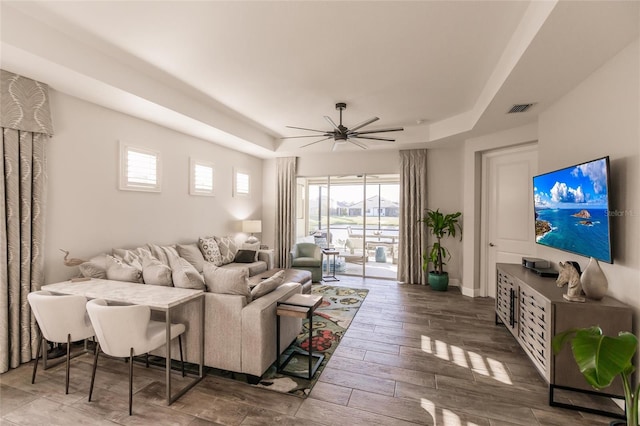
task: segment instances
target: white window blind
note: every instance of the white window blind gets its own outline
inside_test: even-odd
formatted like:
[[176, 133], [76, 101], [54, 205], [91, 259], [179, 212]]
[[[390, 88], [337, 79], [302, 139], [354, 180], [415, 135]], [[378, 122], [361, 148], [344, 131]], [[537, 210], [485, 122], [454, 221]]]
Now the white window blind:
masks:
[[239, 170], [235, 170], [235, 195], [250, 195], [250, 177], [249, 173]]
[[214, 169], [213, 164], [197, 160], [191, 159], [190, 175], [190, 194], [195, 195], [214, 195]]
[[120, 185], [120, 189], [125, 190], [130, 190], [160, 192], [161, 188], [160, 183], [160, 154], [154, 151], [132, 146], [125, 144], [121, 144]]

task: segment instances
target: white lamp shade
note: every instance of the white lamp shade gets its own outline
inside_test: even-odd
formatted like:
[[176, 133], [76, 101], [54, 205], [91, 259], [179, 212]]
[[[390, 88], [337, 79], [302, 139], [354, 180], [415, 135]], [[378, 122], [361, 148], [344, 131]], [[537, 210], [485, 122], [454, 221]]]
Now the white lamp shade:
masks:
[[242, 223], [242, 232], [247, 233], [261, 233], [261, 220], [244, 220]]

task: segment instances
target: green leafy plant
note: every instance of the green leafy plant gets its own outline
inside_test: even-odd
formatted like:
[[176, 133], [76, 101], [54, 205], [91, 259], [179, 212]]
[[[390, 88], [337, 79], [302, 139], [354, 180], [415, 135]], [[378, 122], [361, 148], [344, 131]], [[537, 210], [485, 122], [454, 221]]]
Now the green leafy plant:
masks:
[[618, 336], [612, 337], [604, 335], [600, 327], [595, 326], [588, 328], [580, 328], [567, 330], [554, 336], [552, 342], [554, 353], [557, 355], [564, 345], [570, 342], [574, 358], [581, 372], [589, 384], [599, 390], [609, 387], [616, 376], [621, 376], [625, 397], [627, 417], [627, 425], [638, 426], [638, 394], [640, 390], [640, 384], [634, 389], [631, 383], [631, 375], [635, 370], [632, 361], [637, 349], [638, 341], [634, 334], [627, 332], [620, 332]]
[[435, 274], [443, 274], [443, 266], [446, 265], [443, 259], [450, 259], [451, 255], [448, 249], [441, 245], [441, 240], [447, 236], [455, 237], [457, 232], [460, 231], [460, 241], [462, 238], [462, 229], [459, 221], [462, 214], [461, 212], [446, 214], [441, 213], [438, 208], [436, 211], [428, 209], [426, 215], [421, 220], [427, 227], [436, 240], [428, 252], [423, 253], [423, 269], [427, 271], [429, 263], [433, 263]]

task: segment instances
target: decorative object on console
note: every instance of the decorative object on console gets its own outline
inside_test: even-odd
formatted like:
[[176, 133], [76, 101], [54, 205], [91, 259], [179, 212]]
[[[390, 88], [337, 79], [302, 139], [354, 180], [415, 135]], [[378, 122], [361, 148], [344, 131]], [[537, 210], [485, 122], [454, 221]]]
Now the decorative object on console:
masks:
[[568, 261], [564, 263], [559, 262], [560, 272], [556, 282], [558, 287], [562, 287], [566, 284], [568, 284], [567, 294], [563, 294], [563, 299], [573, 302], [585, 302], [585, 298], [581, 296], [582, 292], [582, 288], [580, 280], [580, 274], [576, 267], [576, 263]]
[[601, 300], [606, 295], [608, 288], [608, 282], [606, 277], [599, 264], [597, 259], [591, 257], [587, 267], [582, 273], [580, 278], [583, 291], [588, 298], [595, 300]]
[[65, 253], [63, 260], [64, 265], [69, 267], [78, 266], [82, 264], [87, 262], [87, 260], [86, 260], [75, 258], [68, 259], [69, 251], [67, 251], [63, 249], [58, 249], [62, 252]]
[[252, 244], [260, 241], [252, 234], [257, 233], [261, 233], [261, 220], [242, 220], [242, 232], [250, 235], [246, 241], [246, 242]]

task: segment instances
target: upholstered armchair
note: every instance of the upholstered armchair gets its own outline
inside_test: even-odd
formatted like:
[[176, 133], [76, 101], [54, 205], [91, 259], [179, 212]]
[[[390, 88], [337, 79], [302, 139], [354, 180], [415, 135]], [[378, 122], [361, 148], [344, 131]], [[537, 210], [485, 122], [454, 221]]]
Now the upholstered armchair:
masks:
[[291, 253], [291, 268], [296, 269], [301, 269], [309, 271], [312, 273], [312, 282], [318, 282], [322, 280], [322, 268], [323, 254], [321, 248], [317, 245], [313, 243], [298, 243], [293, 246]]

